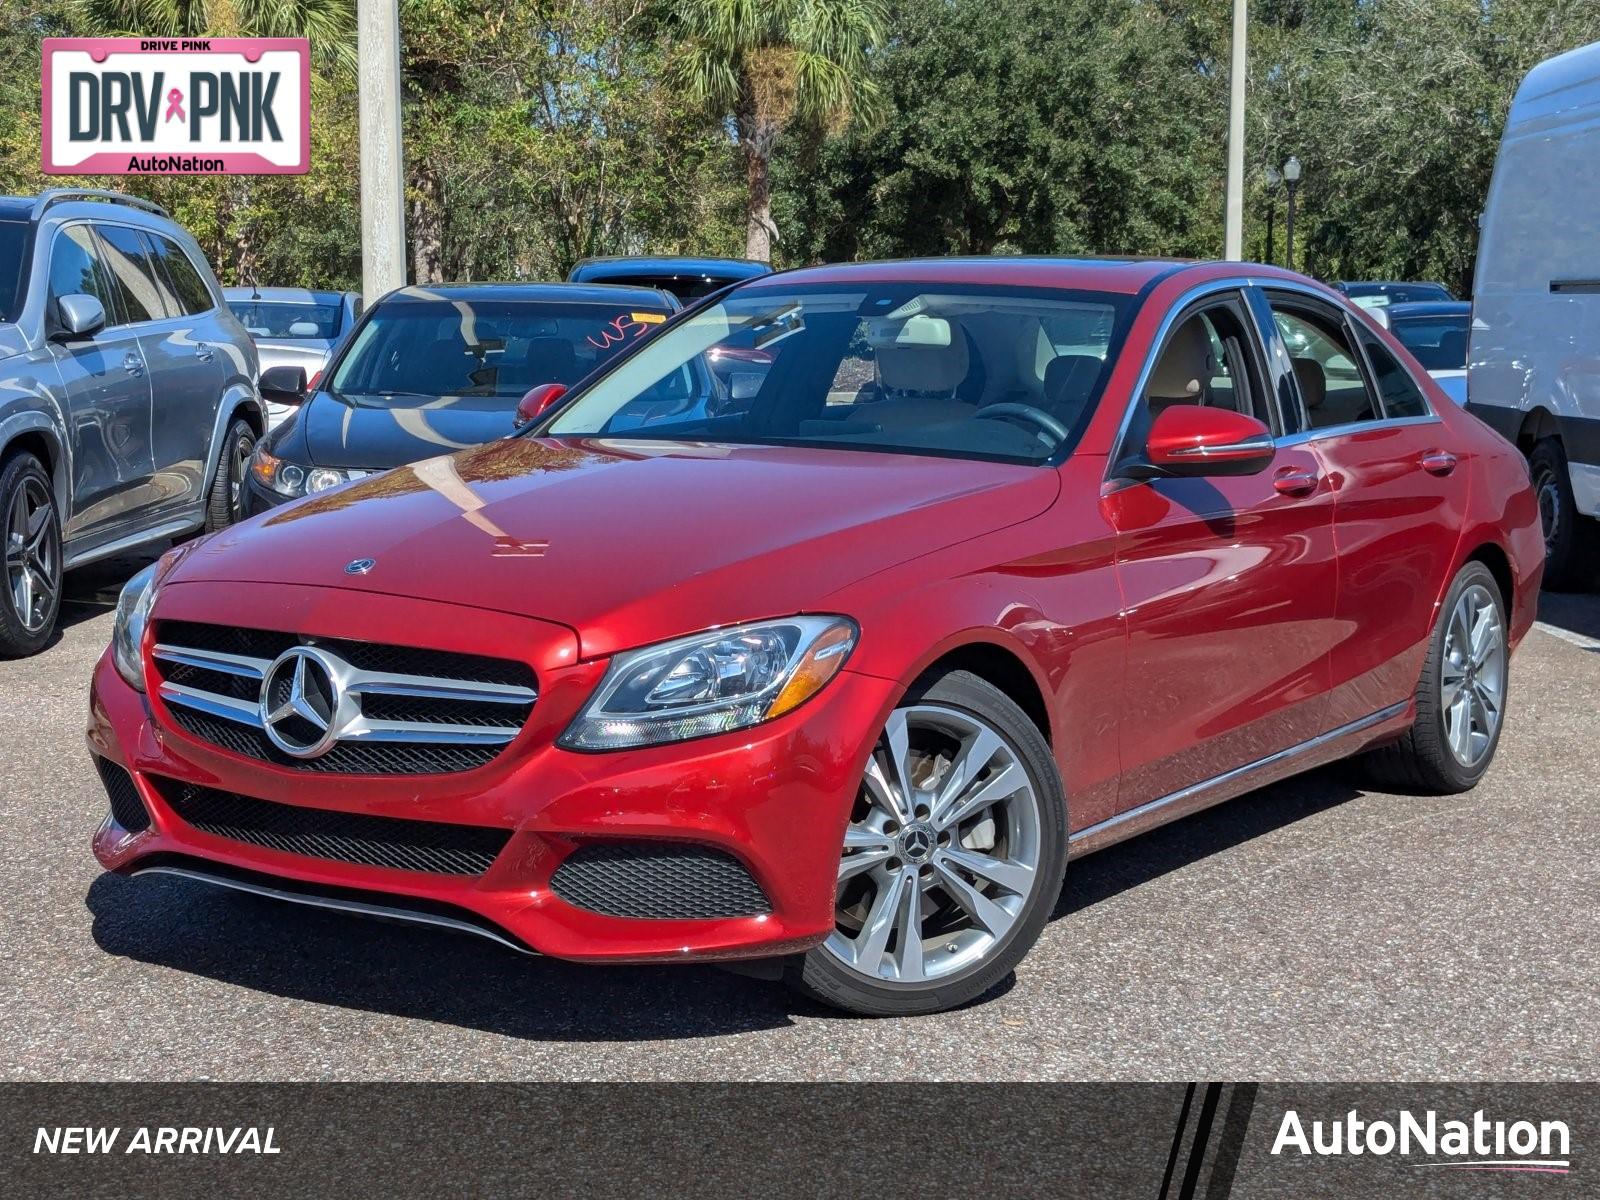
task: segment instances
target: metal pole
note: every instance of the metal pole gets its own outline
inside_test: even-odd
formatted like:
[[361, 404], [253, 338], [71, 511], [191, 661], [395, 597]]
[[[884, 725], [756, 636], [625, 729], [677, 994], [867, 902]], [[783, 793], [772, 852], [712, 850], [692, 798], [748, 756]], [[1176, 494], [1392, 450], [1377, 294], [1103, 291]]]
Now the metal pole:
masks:
[[398, 19], [398, 0], [358, 0], [360, 180], [364, 301], [369, 305], [386, 292], [405, 284], [406, 272]]
[[1245, 96], [1247, 65], [1246, 42], [1247, 20], [1247, 0], [1234, 0], [1232, 34], [1232, 64], [1231, 69], [1224, 257], [1229, 260], [1242, 259]]
[[1291, 269], [1295, 268], [1294, 249], [1294, 234], [1295, 202], [1297, 187], [1297, 181], [1287, 181], [1286, 246], [1286, 265]]
[[1273, 265], [1275, 247], [1274, 243], [1275, 197], [1270, 190], [1268, 196], [1268, 204], [1266, 220], [1266, 249], [1265, 262]]

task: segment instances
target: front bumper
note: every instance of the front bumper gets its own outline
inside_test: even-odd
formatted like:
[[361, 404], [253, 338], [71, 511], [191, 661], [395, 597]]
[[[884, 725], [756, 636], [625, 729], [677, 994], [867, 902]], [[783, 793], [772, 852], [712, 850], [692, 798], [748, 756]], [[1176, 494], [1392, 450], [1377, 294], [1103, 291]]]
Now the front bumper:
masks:
[[[182, 731], [166, 716], [161, 701], [127, 686], [106, 654], [94, 673], [88, 733], [90, 751], [130, 773], [150, 826], [134, 833], [109, 815], [93, 838], [94, 854], [105, 868], [129, 875], [158, 866], [245, 879], [261, 887], [457, 917], [532, 951], [567, 959], [617, 962], [765, 957], [810, 949], [833, 929], [838, 855], [867, 755], [894, 699], [893, 683], [845, 671], [812, 701], [768, 726], [671, 746], [600, 754], [565, 752], [553, 742], [597, 684], [605, 663], [539, 664], [540, 697], [524, 730], [497, 760], [459, 774], [387, 776], [318, 775], [237, 755]], [[183, 783], [310, 810], [505, 830], [506, 844], [481, 874], [463, 875], [359, 864], [281, 850], [203, 831], [186, 822], [170, 801], [172, 787]], [[551, 885], [556, 868], [581, 848], [666, 844], [707, 848], [736, 859], [764, 893], [768, 912], [693, 919], [606, 915], [563, 899]], [[194, 584], [174, 586], [158, 600], [157, 618], [203, 619], [208, 610], [242, 626], [272, 628], [286, 605], [322, 611], [341, 596], [356, 601], [359, 623], [373, 640], [399, 641], [390, 630], [411, 629], [410, 644], [479, 653], [538, 640], [520, 619], [408, 599], [337, 592], [256, 585], [246, 589]]]

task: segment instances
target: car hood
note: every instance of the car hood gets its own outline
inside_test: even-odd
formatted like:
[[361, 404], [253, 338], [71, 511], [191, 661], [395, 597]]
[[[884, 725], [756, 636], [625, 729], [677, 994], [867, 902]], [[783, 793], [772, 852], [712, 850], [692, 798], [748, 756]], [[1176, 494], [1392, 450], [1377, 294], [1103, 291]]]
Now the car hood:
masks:
[[510, 435], [515, 429], [515, 397], [460, 397], [433, 399], [336, 397], [328, 392], [317, 392], [305, 403], [298, 419], [311, 465], [379, 470], [469, 448]]
[[[171, 581], [286, 582], [413, 596], [557, 621], [578, 631], [583, 656], [593, 657], [722, 624], [813, 610], [827, 595], [874, 572], [1037, 515], [1054, 502], [1059, 476], [1051, 469], [870, 452], [628, 441], [560, 440], [505, 439], [470, 453], [430, 460], [326, 492], [223, 531], [197, 545], [176, 570]], [[345, 568], [359, 558], [375, 560], [366, 574], [349, 575]]]

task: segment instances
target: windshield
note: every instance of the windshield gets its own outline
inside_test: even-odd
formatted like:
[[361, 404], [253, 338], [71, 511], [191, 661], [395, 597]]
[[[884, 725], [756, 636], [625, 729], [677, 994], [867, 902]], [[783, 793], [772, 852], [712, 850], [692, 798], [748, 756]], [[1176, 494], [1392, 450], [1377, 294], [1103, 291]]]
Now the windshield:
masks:
[[851, 290], [752, 288], [739, 291], [671, 328], [574, 399], [538, 430], [541, 435], [802, 445], [1042, 463], [1075, 440], [1095, 407], [1129, 296], [1051, 290], [961, 288], [951, 285], [891, 284]]
[[331, 340], [338, 336], [341, 322], [341, 309], [339, 305], [310, 302], [264, 301], [230, 301], [228, 307], [252, 337], [283, 339]]
[[511, 406], [531, 388], [546, 383], [573, 384], [623, 347], [666, 320], [665, 310], [608, 304], [567, 304], [533, 301], [446, 299], [419, 301], [406, 298], [379, 306], [360, 328], [332, 378], [330, 390], [338, 394], [406, 400], [471, 396], [500, 398]]
[[17, 320], [23, 300], [22, 276], [23, 272], [23, 258], [27, 241], [28, 223], [15, 221], [0, 221], [0, 320], [9, 322]]
[[1466, 369], [1469, 319], [1466, 313], [1456, 315], [1407, 317], [1390, 320], [1391, 331], [1412, 354], [1423, 368], [1430, 371]]

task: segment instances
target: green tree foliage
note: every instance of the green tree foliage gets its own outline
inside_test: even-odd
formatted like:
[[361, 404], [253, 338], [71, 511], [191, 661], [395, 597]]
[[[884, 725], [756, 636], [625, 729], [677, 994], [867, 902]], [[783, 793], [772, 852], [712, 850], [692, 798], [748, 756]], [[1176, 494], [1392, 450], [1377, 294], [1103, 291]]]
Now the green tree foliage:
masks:
[[731, 116], [747, 171], [746, 257], [768, 262], [776, 229], [771, 216], [770, 164], [781, 132], [795, 119], [837, 129], [863, 109], [870, 116], [880, 92], [871, 70], [871, 57], [886, 35], [882, 0], [678, 0], [668, 6], [668, 28], [679, 41], [678, 76], [691, 97], [722, 118]]

